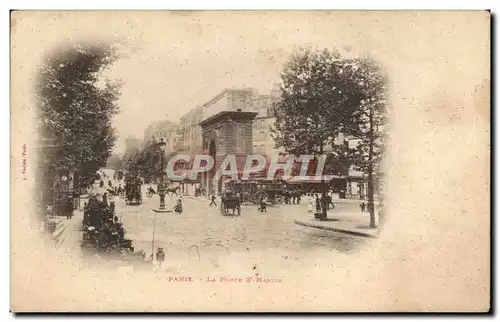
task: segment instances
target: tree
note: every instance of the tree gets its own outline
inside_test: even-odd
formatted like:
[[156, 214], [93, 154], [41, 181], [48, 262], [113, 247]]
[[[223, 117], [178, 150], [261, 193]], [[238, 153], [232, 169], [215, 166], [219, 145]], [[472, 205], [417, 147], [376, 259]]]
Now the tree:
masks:
[[80, 186], [86, 186], [93, 181], [93, 175], [100, 167], [105, 166], [116, 140], [115, 132], [111, 122], [112, 118], [118, 111], [117, 101], [119, 97], [119, 83], [101, 79], [101, 72], [108, 67], [119, 58], [118, 47], [112, 44], [79, 44], [60, 51], [54, 52], [46, 58], [41, 67], [38, 80], [37, 91], [38, 110], [39, 114], [37, 126], [41, 136], [52, 140], [61, 147], [50, 156], [49, 164], [54, 172], [75, 172], [80, 181]]
[[351, 84], [350, 71], [353, 60], [342, 57], [338, 52], [322, 51], [313, 51], [309, 49], [301, 49], [293, 55], [291, 59], [285, 66], [281, 76], [280, 95], [274, 106], [276, 121], [271, 131], [277, 147], [283, 147], [287, 153], [295, 155], [306, 154], [323, 155], [328, 144], [334, 147], [334, 138], [346, 129], [353, 127], [349, 123], [353, 121], [350, 116], [359, 104], [359, 97], [352, 89]]
[[126, 164], [126, 168], [132, 167], [136, 171], [148, 182], [155, 179], [160, 171], [160, 152], [159, 147], [155, 138], [154, 137], [143, 144], [142, 143], [142, 147], [138, 148], [135, 146], [131, 147], [126, 153], [123, 159], [124, 163]]
[[367, 182], [368, 208], [370, 212], [370, 227], [375, 227], [375, 214], [374, 199], [375, 181], [381, 177], [381, 163], [383, 155], [387, 126], [388, 109], [387, 108], [387, 82], [386, 77], [380, 65], [372, 59], [367, 57], [363, 57], [355, 60], [352, 76], [352, 90], [356, 92], [360, 102], [359, 107], [353, 111], [352, 116], [355, 122], [349, 124], [353, 127], [349, 129], [350, 134], [360, 139], [358, 146], [354, 154], [354, 163], [362, 169], [367, 175]]
[[355, 154], [356, 150], [349, 147], [348, 140], [346, 140], [339, 145], [335, 145], [333, 151], [327, 154], [325, 165], [325, 172], [330, 174], [339, 175], [348, 175], [350, 167], [355, 163]]
[[320, 52], [314, 52], [309, 49], [302, 49], [295, 53], [285, 66], [281, 76], [282, 83], [280, 88], [281, 94], [274, 107], [276, 119], [275, 125], [271, 130], [277, 147], [283, 147], [287, 153], [297, 156], [308, 153], [315, 153], [322, 154], [326, 143], [332, 131], [332, 127], [327, 124], [327, 114], [331, 112], [329, 108], [330, 90], [332, 86], [330, 77], [326, 73], [336, 56], [328, 51]]
[[[334, 151], [328, 154], [325, 169], [331, 173], [347, 173], [351, 165], [357, 165], [367, 174], [368, 192], [368, 207], [370, 211], [370, 226], [375, 227], [374, 192], [374, 183], [380, 165], [384, 143], [384, 134], [387, 115], [386, 96], [386, 78], [380, 66], [372, 59], [366, 57], [350, 58], [342, 57], [336, 52], [325, 50], [321, 52], [306, 49], [296, 52], [285, 66], [281, 76], [280, 96], [274, 106], [276, 121], [271, 131], [277, 147], [283, 147], [286, 152], [294, 155], [307, 154], [324, 155], [326, 145], [331, 145]], [[341, 132], [348, 137], [359, 139], [359, 144], [355, 150], [344, 144], [335, 144], [334, 139]]]

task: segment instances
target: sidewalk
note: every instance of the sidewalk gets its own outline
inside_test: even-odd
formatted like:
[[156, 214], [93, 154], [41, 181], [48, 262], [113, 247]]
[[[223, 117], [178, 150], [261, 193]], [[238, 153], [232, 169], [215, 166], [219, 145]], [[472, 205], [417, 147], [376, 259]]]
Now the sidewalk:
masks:
[[[368, 200], [352, 199], [347, 199], [333, 198], [332, 200], [334, 204], [354, 204], [358, 205], [362, 203], [368, 204]], [[379, 204], [378, 200], [374, 200], [374, 205], [376, 206], [380, 205]]]
[[361, 213], [360, 211], [330, 210], [327, 215], [327, 220], [325, 221], [318, 220], [314, 218], [314, 213], [310, 213], [303, 209], [301, 209], [302, 213], [294, 216], [294, 220], [295, 224], [307, 227], [343, 233], [358, 236], [372, 238], [377, 237], [379, 233], [379, 228], [370, 228], [369, 226], [370, 220], [369, 213]]
[[83, 212], [78, 210], [75, 210], [71, 219], [63, 218], [66, 228], [65, 235], [65, 239], [60, 248], [62, 251], [69, 252], [73, 252], [76, 250], [80, 253], [80, 247], [82, 239], [82, 235], [83, 233], [81, 229], [82, 228]]

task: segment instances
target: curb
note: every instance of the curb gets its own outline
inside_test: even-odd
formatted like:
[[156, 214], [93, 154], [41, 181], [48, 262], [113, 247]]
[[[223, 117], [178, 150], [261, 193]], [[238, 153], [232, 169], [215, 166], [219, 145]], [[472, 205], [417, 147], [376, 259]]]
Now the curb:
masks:
[[352, 235], [369, 238], [375, 238], [378, 236], [371, 234], [365, 233], [348, 230], [336, 228], [329, 227], [313, 224], [308, 223], [297, 220], [293, 220], [295, 224], [307, 227], [319, 229], [329, 231], [338, 232], [346, 234]]

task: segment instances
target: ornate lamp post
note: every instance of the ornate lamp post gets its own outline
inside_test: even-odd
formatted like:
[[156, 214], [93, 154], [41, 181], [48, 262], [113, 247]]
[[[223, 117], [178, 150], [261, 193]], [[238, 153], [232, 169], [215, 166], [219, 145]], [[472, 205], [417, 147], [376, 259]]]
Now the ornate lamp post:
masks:
[[164, 156], [166, 147], [166, 143], [164, 142], [163, 138], [160, 138], [159, 142], [157, 144], [160, 151], [160, 175], [159, 182], [157, 188], [158, 194], [160, 197], [160, 203], [158, 208], [153, 210], [156, 212], [172, 212], [172, 210], [166, 209], [165, 201], [166, 191], [167, 193], [164, 178]]
[[165, 205], [165, 201], [166, 189], [164, 181], [164, 154], [166, 146], [166, 144], [163, 139], [164, 138], [160, 138], [160, 142], [159, 140], [158, 145], [160, 152], [160, 179], [159, 181], [157, 190], [160, 197], [160, 203], [159, 208], [158, 210], [162, 211], [166, 211]]
[[165, 201], [166, 189], [164, 181], [164, 155], [166, 147], [166, 144], [162, 138], [159, 139], [161, 140], [157, 143], [160, 151], [160, 178], [157, 190], [160, 197], [160, 204], [158, 209], [152, 209], [155, 213], [153, 219], [153, 225], [152, 248], [152, 253], [151, 257], [154, 262], [155, 255], [154, 251], [155, 245], [155, 239], [156, 217], [156, 213], [161, 213], [172, 212], [172, 210], [167, 210], [165, 206]]

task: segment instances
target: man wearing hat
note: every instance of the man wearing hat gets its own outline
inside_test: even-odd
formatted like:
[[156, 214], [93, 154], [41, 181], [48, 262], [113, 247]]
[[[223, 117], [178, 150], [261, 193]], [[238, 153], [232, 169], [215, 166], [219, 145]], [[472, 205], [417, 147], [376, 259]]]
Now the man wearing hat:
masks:
[[71, 219], [72, 218], [73, 210], [73, 202], [71, 197], [69, 195], [66, 200], [65, 206], [66, 213], [66, 217], [67, 219]]

